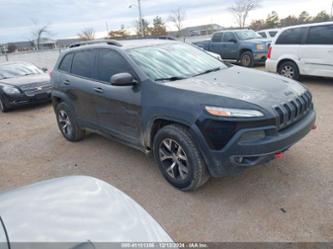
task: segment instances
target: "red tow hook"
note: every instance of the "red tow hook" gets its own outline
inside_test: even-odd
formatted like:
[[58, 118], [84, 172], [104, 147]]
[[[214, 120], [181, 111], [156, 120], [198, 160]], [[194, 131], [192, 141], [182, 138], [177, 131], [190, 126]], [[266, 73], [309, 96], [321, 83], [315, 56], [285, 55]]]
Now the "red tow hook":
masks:
[[275, 154], [275, 159], [282, 159], [284, 157], [284, 153], [283, 152], [279, 152]]
[[312, 127], [312, 130], [316, 130], [317, 129], [317, 125], [315, 123]]

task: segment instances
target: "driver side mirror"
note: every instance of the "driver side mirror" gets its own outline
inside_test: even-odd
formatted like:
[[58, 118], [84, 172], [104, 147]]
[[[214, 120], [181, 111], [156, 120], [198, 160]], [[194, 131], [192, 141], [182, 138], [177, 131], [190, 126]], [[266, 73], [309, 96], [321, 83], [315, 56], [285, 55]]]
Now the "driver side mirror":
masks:
[[237, 43], [237, 40], [235, 39], [230, 39], [229, 42], [236, 43]]
[[124, 73], [119, 73], [112, 76], [110, 81], [111, 83], [111, 85], [118, 86], [129, 86], [137, 84], [137, 82], [131, 74], [126, 72]]
[[40, 69], [45, 73], [48, 72], [48, 68], [44, 67]]

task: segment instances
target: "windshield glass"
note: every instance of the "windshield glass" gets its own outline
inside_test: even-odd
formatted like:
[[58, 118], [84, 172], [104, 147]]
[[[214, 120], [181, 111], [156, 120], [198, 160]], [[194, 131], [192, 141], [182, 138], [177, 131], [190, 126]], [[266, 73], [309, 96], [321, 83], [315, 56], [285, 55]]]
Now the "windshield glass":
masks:
[[18, 63], [12, 63], [14, 64], [9, 64], [1, 65], [0, 68], [0, 79], [12, 78], [17, 77], [29, 75], [38, 74], [40, 74], [44, 72], [32, 64]]
[[245, 30], [241, 31], [237, 31], [236, 33], [237, 37], [241, 40], [247, 40], [254, 39], [263, 38], [263, 37], [259, 35], [255, 32], [252, 30]]
[[133, 59], [152, 80], [174, 80], [191, 77], [210, 71], [215, 71], [226, 67], [224, 63], [203, 51], [190, 45], [179, 43], [171, 43], [162, 45], [130, 49], [128, 52]]

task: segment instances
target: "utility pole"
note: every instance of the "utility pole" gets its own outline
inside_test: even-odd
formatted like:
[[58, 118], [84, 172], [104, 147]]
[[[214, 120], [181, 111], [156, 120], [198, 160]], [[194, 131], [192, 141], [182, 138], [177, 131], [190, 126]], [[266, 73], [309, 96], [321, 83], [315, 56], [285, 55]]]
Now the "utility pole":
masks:
[[141, 35], [144, 39], [144, 31], [143, 20], [142, 13], [141, 4], [141, 0], [138, 0], [138, 4], [139, 16], [140, 20], [139, 21], [140, 23]]
[[[142, 11], [141, 4], [141, 0], [137, 0], [138, 2], [137, 9], [138, 7], [139, 17], [139, 27], [141, 36], [144, 38], [144, 27]], [[133, 8], [132, 7], [137, 5], [133, 4], [129, 6], [129, 8]]]

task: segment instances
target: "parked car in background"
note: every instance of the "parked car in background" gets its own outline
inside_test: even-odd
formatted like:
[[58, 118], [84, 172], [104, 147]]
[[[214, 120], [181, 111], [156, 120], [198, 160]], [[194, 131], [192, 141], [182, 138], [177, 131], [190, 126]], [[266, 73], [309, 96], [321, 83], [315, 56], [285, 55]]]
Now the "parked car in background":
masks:
[[0, 111], [5, 112], [15, 107], [31, 104], [38, 103], [46, 102], [51, 100], [51, 90], [52, 86], [50, 83], [50, 79], [47, 69], [41, 69], [30, 63], [24, 62], [9, 62], [5, 63], [0, 63]]
[[[72, 248], [83, 249], [104, 247], [98, 242], [172, 242], [172, 240], [160, 225], [137, 203], [123, 192], [103, 181], [91, 177], [81, 176], [71, 176], [44, 181], [6, 192], [0, 193], [0, 248], [36, 248], [31, 243], [36, 243], [37, 248]], [[55, 244], [51, 246], [46, 244], [57, 241], [60, 245]], [[7, 242], [9, 246], [5, 247]]]
[[333, 77], [333, 22], [323, 23], [309, 24], [290, 27], [282, 29], [279, 33], [269, 49], [268, 58], [266, 62], [266, 69], [271, 72], [277, 72], [286, 77], [298, 80], [300, 75], [304, 75], [328, 77]]
[[273, 39], [277, 34], [279, 30], [280, 29], [264, 29], [266, 30], [261, 30], [257, 32], [258, 34], [264, 38], [269, 40], [272, 41]]
[[210, 176], [222, 176], [238, 174], [246, 169], [269, 161], [279, 156], [306, 135], [311, 129], [315, 121], [315, 113], [310, 92], [298, 83], [280, 76], [227, 64], [217, 59], [198, 48], [181, 42], [156, 40], [98, 41], [75, 44], [60, 56], [53, 71], [51, 79], [54, 86], [52, 98], [59, 129], [67, 140], [74, 142], [83, 139], [86, 130], [93, 131], [116, 139], [121, 142], [147, 153], [152, 153], [165, 179], [173, 186], [184, 191], [196, 189], [205, 183]]
[[233, 60], [239, 62], [242, 66], [249, 67], [253, 67], [257, 63], [264, 63], [266, 59], [269, 44], [268, 40], [262, 38], [262, 37], [252, 30], [229, 30], [225, 31], [221, 31], [214, 33], [210, 41], [204, 41], [194, 42], [194, 44], [204, 49], [217, 54], [221, 55], [223, 60]]

